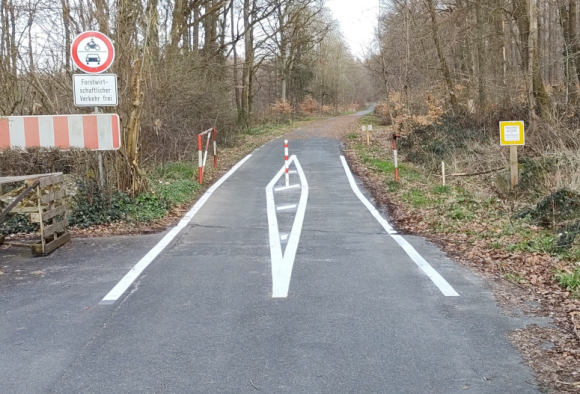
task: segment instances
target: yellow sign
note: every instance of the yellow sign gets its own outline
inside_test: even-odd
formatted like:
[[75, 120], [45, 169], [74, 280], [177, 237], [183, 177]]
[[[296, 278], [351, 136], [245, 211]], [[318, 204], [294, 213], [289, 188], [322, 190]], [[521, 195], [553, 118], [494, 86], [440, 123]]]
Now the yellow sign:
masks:
[[524, 121], [511, 121], [509, 122], [500, 122], [500, 138], [502, 146], [510, 146], [525, 145]]

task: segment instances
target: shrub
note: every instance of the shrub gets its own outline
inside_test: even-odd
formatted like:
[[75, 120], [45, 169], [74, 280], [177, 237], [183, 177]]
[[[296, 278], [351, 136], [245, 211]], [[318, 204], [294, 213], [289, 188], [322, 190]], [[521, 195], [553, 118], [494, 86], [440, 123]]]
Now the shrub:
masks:
[[285, 102], [277, 101], [271, 105], [271, 109], [275, 114], [288, 115], [289, 115], [293, 113], [293, 109], [291, 105], [287, 102]]
[[300, 105], [300, 107], [301, 111], [307, 114], [312, 114], [312, 113], [320, 111], [321, 107], [320, 103], [314, 99], [311, 95], [307, 95], [304, 99]]

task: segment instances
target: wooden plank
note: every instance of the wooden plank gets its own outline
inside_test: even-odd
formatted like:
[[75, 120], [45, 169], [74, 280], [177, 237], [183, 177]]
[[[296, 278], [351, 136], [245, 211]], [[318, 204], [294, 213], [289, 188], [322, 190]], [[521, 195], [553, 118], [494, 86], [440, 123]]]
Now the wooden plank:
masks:
[[15, 247], [30, 247], [34, 244], [28, 243], [11, 242], [6, 244]]
[[52, 176], [57, 175], [61, 175], [62, 173], [58, 172], [60, 173], [38, 174], [32, 175], [18, 176], [14, 176], [0, 177], [0, 184], [12, 183], [17, 182], [24, 181], [28, 181], [32, 180], [32, 181], [40, 179], [44, 177]]
[[65, 230], [68, 225], [68, 221], [66, 217], [63, 220], [52, 225], [48, 226], [45, 227], [43, 233], [40, 235], [46, 239], [55, 233], [66, 231]]
[[8, 206], [4, 211], [0, 213], [0, 221], [21, 201], [25, 198], [28, 193], [38, 185], [39, 181], [36, 181], [26, 189]]
[[56, 201], [61, 199], [65, 197], [66, 193], [65, 194], [65, 190], [59, 190], [59, 191], [46, 194], [42, 196], [41, 201], [42, 204], [47, 204], [53, 201]]
[[64, 175], [62, 174], [58, 174], [60, 175], [56, 175], [44, 177], [40, 179], [40, 187], [44, 187], [59, 183], [62, 183], [64, 180]]
[[[42, 216], [43, 220], [48, 220], [53, 218], [54, 217], [64, 214], [66, 211], [66, 205], [64, 204], [60, 206], [45, 212]], [[35, 223], [39, 223], [40, 221], [40, 214], [38, 213], [32, 213], [31, 216], [31, 222]], [[38, 209], [35, 210], [38, 211]]]
[[67, 232], [60, 237], [53, 241], [45, 245], [44, 251], [41, 244], [36, 244], [31, 246], [32, 254], [35, 255], [45, 255], [50, 253], [59, 247], [70, 241], [70, 233]]
[[34, 214], [34, 213], [38, 214], [39, 210], [38, 207], [17, 207], [12, 210], [12, 213], [27, 214]]

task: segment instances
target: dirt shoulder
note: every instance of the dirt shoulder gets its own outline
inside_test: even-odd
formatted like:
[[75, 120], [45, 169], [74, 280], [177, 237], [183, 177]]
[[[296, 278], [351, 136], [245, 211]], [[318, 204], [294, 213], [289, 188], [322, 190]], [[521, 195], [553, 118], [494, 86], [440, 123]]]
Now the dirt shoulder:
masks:
[[507, 202], [499, 199], [485, 187], [491, 179], [483, 177], [449, 179], [447, 185], [443, 187], [441, 178], [405, 163], [400, 168], [401, 182], [395, 183], [392, 147], [392, 131], [387, 127], [374, 127], [371, 143], [368, 147], [358, 124], [344, 137], [345, 155], [353, 171], [363, 182], [379, 206], [388, 211], [394, 226], [403, 233], [423, 236], [438, 244], [456, 261], [481, 274], [493, 287], [497, 301], [505, 313], [526, 314], [553, 318], [553, 327], [539, 327], [534, 325], [511, 333], [508, 337], [520, 351], [525, 362], [534, 369], [543, 390], [554, 393], [580, 393], [580, 302], [573, 293], [561, 287], [555, 279], [555, 272], [570, 272], [574, 265], [544, 251], [541, 242], [547, 238], [541, 229], [530, 224], [512, 219], [514, 208]]

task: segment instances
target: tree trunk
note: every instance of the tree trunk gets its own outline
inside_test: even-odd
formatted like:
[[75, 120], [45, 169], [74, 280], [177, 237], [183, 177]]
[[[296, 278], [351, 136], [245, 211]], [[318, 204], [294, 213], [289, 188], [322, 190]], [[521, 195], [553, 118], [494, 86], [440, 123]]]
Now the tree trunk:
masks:
[[157, 9], [158, 5], [158, 0], [147, 0], [146, 14], [148, 19], [150, 23], [149, 30], [150, 28], [150, 48], [152, 57], [155, 61], [159, 60], [160, 56], [159, 29], [159, 17]]
[[572, 28], [570, 14], [570, 8], [566, 6], [566, 3], [559, 6], [559, 17], [564, 39], [564, 66], [566, 90], [566, 98], [567, 96], [566, 105], [573, 104], [574, 106], [577, 101], [577, 92], [575, 80], [576, 76], [576, 69], [574, 59], [574, 54], [572, 49], [573, 45], [571, 32]]
[[452, 109], [455, 114], [459, 114], [459, 107], [449, 69], [441, 47], [439, 36], [437, 20], [435, 7], [434, 0], [426, 0], [426, 1], [431, 18], [431, 26], [433, 37], [439, 60], [440, 66], [442, 70], [447, 89], [450, 97], [450, 102]]
[[174, 0], [174, 7], [172, 17], [172, 22], [170, 34], [170, 40], [168, 48], [168, 52], [171, 54], [177, 53], [179, 47], [179, 43], [183, 35], [183, 31], [187, 24], [187, 19], [186, 6], [187, 0]]
[[235, 12], [235, 0], [232, 0], [231, 7], [232, 7], [230, 17], [231, 37], [232, 43], [233, 57], [233, 82], [235, 95], [235, 99], [237, 111], [239, 116], [241, 112], [241, 101], [239, 85], [238, 55], [237, 52], [237, 44], [238, 40], [235, 29], [235, 22], [234, 18]]
[[119, 104], [119, 111], [121, 116], [123, 136], [122, 140], [124, 145], [119, 152], [122, 162], [126, 164], [127, 171], [119, 174], [118, 186], [120, 190], [128, 190], [133, 197], [146, 188], [144, 174], [139, 165], [139, 157], [138, 144], [144, 94], [142, 90], [142, 82], [145, 78], [145, 71], [149, 60], [145, 58], [149, 53], [149, 28], [145, 34], [144, 47], [139, 45], [136, 39], [137, 33], [137, 26], [139, 19], [143, 17], [143, 10], [139, 8], [141, 3], [130, 0], [119, 0], [117, 10], [115, 41], [118, 48], [123, 48], [123, 51], [118, 51], [119, 56], [115, 64], [116, 72], [119, 76], [119, 91], [128, 91]]
[[200, 30], [199, 28], [200, 20], [199, 22], [200, 16], [200, 12], [198, 7], [197, 6], [194, 10], [193, 32], [192, 45], [192, 50], [194, 54], [197, 54], [199, 49], [199, 34]]
[[70, 71], [71, 67], [71, 57], [70, 50], [68, 50], [71, 46], [71, 33], [70, 26], [71, 22], [70, 7], [68, 0], [61, 0], [62, 9], [63, 17], [63, 21], [65, 37], [65, 68]]
[[477, 28], [477, 54], [478, 72], [477, 76], [478, 80], [478, 90], [479, 108], [481, 112], [485, 109], [486, 101], [485, 87], [484, 76], [484, 36], [483, 21], [480, 1], [475, 1], [476, 20]]
[[[570, 48], [574, 56], [574, 66], [576, 70], [577, 78], [580, 82], [580, 40], [578, 28], [578, 0], [570, 0], [569, 11], [569, 32], [571, 43]], [[576, 80], [574, 78], [574, 85], [576, 84]]]
[[256, 1], [244, 0], [244, 49], [245, 53], [244, 66], [242, 70], [242, 94], [241, 111], [238, 115], [238, 120], [243, 127], [247, 127], [251, 115], [253, 95], [252, 90], [252, 82], [255, 57], [254, 46], [254, 28], [252, 22], [252, 14], [255, 9]]
[[538, 57], [536, 56], [535, 37], [534, 8], [533, 0], [514, 0], [514, 17], [518, 26], [520, 41], [520, 49], [522, 60], [522, 70], [527, 74], [529, 103], [529, 110], [533, 112], [535, 110], [543, 117], [549, 116], [551, 112], [551, 102], [544, 85], [539, 64]]

